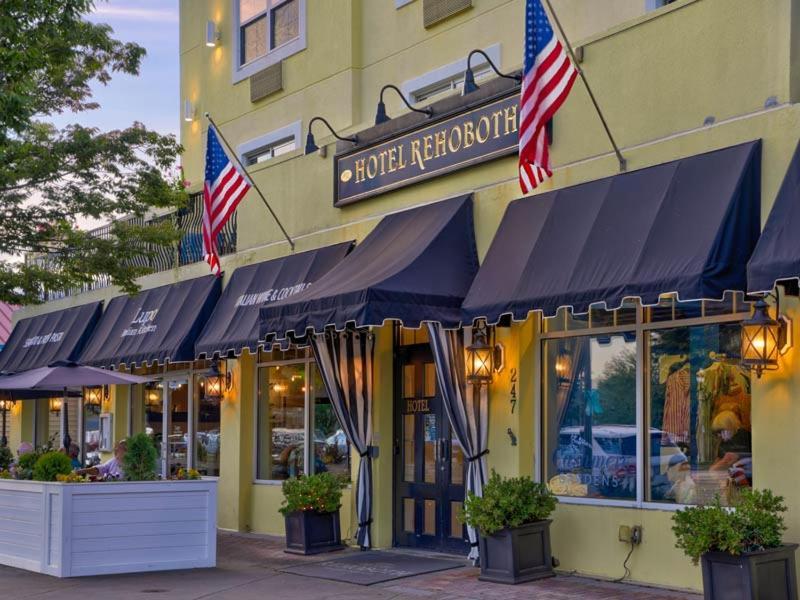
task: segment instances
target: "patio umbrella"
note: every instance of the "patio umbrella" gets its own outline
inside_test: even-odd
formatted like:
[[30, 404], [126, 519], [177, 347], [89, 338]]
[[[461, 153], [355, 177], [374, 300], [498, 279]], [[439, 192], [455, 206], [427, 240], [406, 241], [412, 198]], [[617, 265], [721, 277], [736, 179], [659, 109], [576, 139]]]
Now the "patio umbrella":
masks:
[[33, 390], [54, 391], [72, 387], [116, 385], [142, 384], [152, 381], [153, 377], [143, 377], [82, 365], [72, 362], [63, 361], [54, 363], [46, 367], [37, 368], [11, 375], [0, 377], [0, 390], [6, 391], [21, 390]]
[[[62, 389], [65, 401], [62, 405], [62, 410], [66, 410], [67, 405], [66, 401], [68, 389], [86, 386], [117, 385], [142, 384], [149, 382], [152, 378], [120, 373], [83, 365], [74, 362], [60, 361], [47, 366], [0, 377], [0, 391], [11, 392], [18, 390], [32, 391], [36, 390], [54, 392]], [[68, 432], [64, 436], [63, 443], [65, 448], [69, 448], [71, 441]]]

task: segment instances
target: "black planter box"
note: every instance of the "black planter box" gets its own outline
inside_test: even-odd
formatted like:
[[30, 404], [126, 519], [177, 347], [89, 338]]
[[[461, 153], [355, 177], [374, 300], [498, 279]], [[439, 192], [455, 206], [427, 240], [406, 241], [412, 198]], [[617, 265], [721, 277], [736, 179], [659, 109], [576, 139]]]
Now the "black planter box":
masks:
[[480, 570], [479, 580], [509, 584], [515, 584], [555, 576], [552, 566], [550, 538], [550, 520], [545, 520], [510, 529], [504, 529], [488, 537], [480, 536]]
[[313, 511], [298, 511], [285, 516], [286, 544], [285, 552], [289, 553], [306, 555], [322, 553], [340, 550], [344, 548], [341, 542], [340, 523], [339, 512], [321, 513]]
[[794, 555], [798, 544], [788, 544], [777, 548], [761, 551], [746, 553], [736, 556], [720, 552], [712, 552], [701, 556], [702, 565], [704, 596], [705, 600], [798, 600], [795, 563]]

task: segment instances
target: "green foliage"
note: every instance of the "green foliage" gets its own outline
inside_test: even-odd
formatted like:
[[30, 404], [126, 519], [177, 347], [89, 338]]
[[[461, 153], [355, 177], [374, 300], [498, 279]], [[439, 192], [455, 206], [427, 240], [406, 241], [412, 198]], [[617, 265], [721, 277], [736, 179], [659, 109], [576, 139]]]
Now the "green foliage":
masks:
[[33, 479], [37, 481], [50, 482], [56, 481], [58, 475], [66, 475], [72, 472], [71, 460], [66, 454], [56, 451], [50, 451], [41, 455], [36, 462], [33, 468]]
[[0, 471], [8, 470], [14, 459], [13, 454], [6, 444], [0, 444]]
[[[125, 129], [106, 132], [75, 124], [59, 127], [50, 122], [54, 116], [67, 112], [77, 113], [98, 108], [89, 85], [96, 83], [107, 85], [115, 73], [137, 75], [145, 50], [139, 45], [115, 40], [110, 26], [85, 20], [96, 4], [93, 0], [3, 0], [0, 12], [0, 144], [0, 255], [10, 259], [0, 261], [0, 300], [21, 304], [39, 302], [39, 289], [62, 290], [81, 285], [96, 276], [106, 276], [128, 293], [138, 290], [135, 279], [147, 271], [139, 266], [180, 237], [169, 221], [152, 233], [131, 222], [114, 225], [107, 237], [95, 237], [77, 229], [78, 219], [85, 217], [111, 221], [126, 215], [141, 217], [156, 208], [180, 207], [187, 202], [183, 179], [173, 169], [181, 148], [173, 135], [163, 136], [135, 122]], [[17, 260], [27, 253], [34, 254], [39, 263]]]
[[730, 509], [721, 506], [719, 496], [712, 505], [691, 507], [676, 512], [673, 516], [673, 531], [677, 537], [676, 546], [681, 549], [697, 564], [701, 556], [708, 552], [717, 551], [737, 555], [742, 553], [777, 547], [782, 544], [782, 535], [786, 528], [782, 514], [787, 510], [782, 497], [774, 495], [770, 490], [745, 490], [734, 508]]
[[124, 478], [128, 481], [144, 481], [155, 480], [157, 477], [156, 471], [157, 465], [158, 453], [153, 441], [146, 433], [139, 433], [132, 436], [127, 439], [127, 450], [123, 458], [123, 464]]
[[13, 470], [16, 479], [25, 480], [29, 480], [33, 478], [33, 469], [40, 456], [45, 453], [40, 449], [36, 449], [36, 450], [20, 455]]
[[284, 500], [280, 511], [284, 516], [297, 511], [315, 511], [321, 513], [329, 513], [339, 510], [341, 503], [342, 489], [345, 484], [342, 479], [327, 472], [307, 476], [303, 475], [285, 480], [282, 487], [284, 496]]
[[487, 536], [506, 528], [511, 528], [546, 519], [555, 511], [557, 500], [545, 484], [533, 482], [529, 477], [501, 478], [493, 469], [488, 483], [484, 486], [482, 498], [470, 492], [466, 499], [463, 514], [463, 519], [465, 523], [477, 529], [482, 535]]

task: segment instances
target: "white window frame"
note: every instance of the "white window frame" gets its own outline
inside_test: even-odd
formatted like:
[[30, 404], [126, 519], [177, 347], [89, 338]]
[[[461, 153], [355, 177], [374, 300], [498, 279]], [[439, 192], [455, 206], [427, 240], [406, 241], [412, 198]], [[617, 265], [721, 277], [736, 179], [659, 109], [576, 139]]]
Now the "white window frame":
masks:
[[[417, 77], [404, 81], [400, 86], [402, 93], [411, 104], [416, 103], [417, 94], [429, 88], [458, 78], [465, 73], [467, 65], [467, 57], [437, 68]], [[501, 43], [495, 43], [483, 49], [498, 68], [502, 68]], [[471, 61], [473, 72], [483, 69], [489, 65], [483, 56], [476, 54]]]
[[[231, 34], [232, 46], [232, 83], [237, 83], [284, 59], [301, 51], [307, 47], [307, 28], [306, 24], [307, 6], [307, 0], [294, 0], [299, 3], [298, 8], [299, 16], [298, 37], [271, 50], [268, 49], [266, 54], [245, 64], [241, 64], [241, 34], [239, 0], [231, 0], [233, 17]], [[271, 33], [270, 21], [272, 8], [267, 8], [267, 28], [268, 46]]]
[[394, 0], [396, 9], [399, 9], [409, 4], [415, 0]]
[[664, 0], [645, 0], [645, 11], [648, 12], [653, 11], [668, 5], [669, 3]]
[[736, 303], [732, 313], [652, 322], [645, 322], [645, 308], [637, 302], [636, 324], [632, 324], [561, 331], [545, 332], [542, 317], [538, 318], [538, 334], [535, 371], [536, 379], [539, 383], [536, 388], [537, 399], [535, 403], [534, 418], [538, 428], [534, 466], [534, 480], [546, 484], [543, 457], [545, 450], [545, 433], [547, 415], [544, 406], [544, 351], [544, 344], [548, 340], [618, 334], [635, 331], [637, 364], [636, 371], [636, 434], [637, 440], [636, 473], [636, 500], [629, 500], [578, 497], [557, 495], [559, 502], [566, 504], [630, 508], [647, 510], [676, 511], [693, 505], [646, 500], [645, 480], [645, 469], [649, 467], [646, 458], [647, 451], [644, 430], [649, 428], [646, 422], [646, 392], [645, 385], [646, 335], [651, 331], [713, 324], [740, 323], [749, 316], [748, 312], [736, 311]]
[[[240, 161], [246, 166], [256, 166], [263, 163], [255, 163], [249, 164], [247, 157], [261, 149], [265, 149], [281, 141], [293, 138], [298, 150], [300, 147], [302, 132], [302, 122], [299, 120], [290, 124], [257, 137], [242, 143], [236, 149], [237, 155]], [[290, 155], [297, 150], [294, 150], [285, 154]]]

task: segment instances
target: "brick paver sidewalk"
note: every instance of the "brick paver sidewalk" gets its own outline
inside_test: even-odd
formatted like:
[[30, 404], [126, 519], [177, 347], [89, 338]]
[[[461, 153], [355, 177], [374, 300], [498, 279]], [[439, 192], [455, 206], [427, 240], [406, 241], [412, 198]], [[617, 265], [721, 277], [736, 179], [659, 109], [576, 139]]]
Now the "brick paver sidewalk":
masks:
[[[468, 567], [391, 581], [370, 586], [312, 578], [281, 572], [286, 567], [314, 561], [327, 560], [333, 556], [306, 557], [284, 554], [282, 538], [241, 534], [221, 533], [218, 537], [218, 568], [67, 579], [60, 579], [0, 566], [0, 600], [146, 600], [414, 600], [422, 599], [439, 600], [565, 600], [570, 599], [623, 600], [699, 600], [699, 596], [649, 588], [600, 582], [567, 575], [528, 584], [513, 586], [486, 583], [477, 581], [477, 569]], [[345, 550], [354, 553], [358, 550]]]

